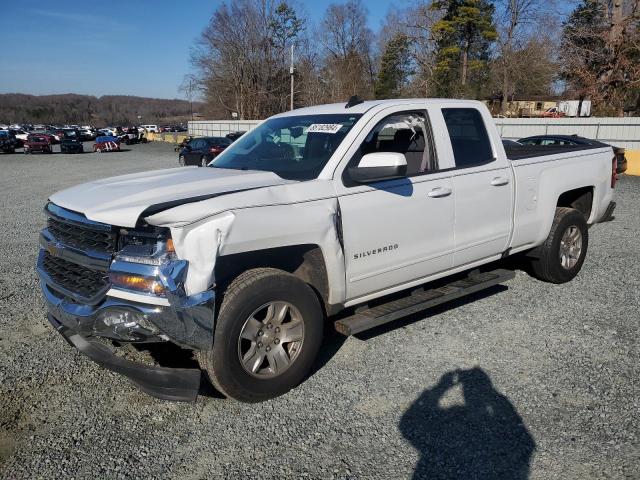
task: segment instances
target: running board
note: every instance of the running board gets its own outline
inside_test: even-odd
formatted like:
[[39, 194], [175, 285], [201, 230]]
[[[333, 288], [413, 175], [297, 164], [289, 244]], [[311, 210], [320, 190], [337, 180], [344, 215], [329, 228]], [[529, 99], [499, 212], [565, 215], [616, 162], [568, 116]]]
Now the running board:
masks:
[[447, 302], [488, 288], [514, 278], [515, 272], [503, 269], [498, 269], [483, 273], [473, 272], [464, 278], [437, 288], [429, 289], [420, 289], [411, 293], [412, 294], [371, 308], [357, 309], [355, 314], [349, 317], [338, 320], [334, 323], [335, 329], [340, 333], [348, 336], [353, 335], [398, 319]]

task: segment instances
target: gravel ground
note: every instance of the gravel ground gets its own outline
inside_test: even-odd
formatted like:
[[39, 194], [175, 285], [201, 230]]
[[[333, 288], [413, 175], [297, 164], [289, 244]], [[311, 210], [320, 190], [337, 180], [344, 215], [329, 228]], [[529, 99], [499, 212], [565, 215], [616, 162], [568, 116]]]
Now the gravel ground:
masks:
[[589, 254], [581, 274], [570, 284], [555, 286], [535, 281], [520, 271], [506, 286], [392, 325], [355, 339], [329, 335], [315, 373], [297, 389], [275, 400], [257, 405], [240, 404], [208, 394], [192, 404], [163, 402], [144, 395], [121, 377], [101, 369], [72, 349], [46, 322], [34, 268], [38, 232], [45, 220], [40, 210], [51, 192], [91, 179], [177, 165], [172, 147], [165, 144], [133, 145], [129, 152], [109, 154], [1, 156], [0, 195], [0, 424], [0, 477], [8, 479], [55, 478], [339, 478], [344, 479], [465, 478], [640, 478], [639, 320], [640, 290], [640, 178], [626, 177], [619, 182], [616, 221], [592, 228]]

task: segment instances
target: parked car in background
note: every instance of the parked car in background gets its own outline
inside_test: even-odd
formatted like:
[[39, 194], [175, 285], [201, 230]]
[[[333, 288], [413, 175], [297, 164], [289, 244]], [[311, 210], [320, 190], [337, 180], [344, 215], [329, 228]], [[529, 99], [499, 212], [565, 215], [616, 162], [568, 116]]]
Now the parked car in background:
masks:
[[159, 131], [158, 126], [154, 124], [148, 124], [144, 125], [140, 125], [149, 132], [156, 133], [160, 132]]
[[95, 139], [96, 138], [96, 134], [90, 128], [86, 128], [82, 127], [78, 130], [81, 136], [82, 141], [90, 141]]
[[19, 148], [15, 136], [9, 131], [11, 130], [0, 130], [0, 151], [4, 153], [15, 153], [15, 149]]
[[191, 140], [179, 153], [179, 164], [183, 166], [189, 165], [206, 166], [212, 160], [225, 150], [232, 142], [228, 138], [222, 137], [199, 137]]
[[120, 139], [115, 136], [100, 136], [96, 138], [95, 143], [93, 146], [93, 151], [99, 153], [103, 152], [116, 151], [120, 151]]
[[[522, 145], [560, 146], [568, 146], [587, 145], [595, 147], [610, 146], [608, 144], [595, 140], [579, 136], [575, 135], [540, 135], [523, 138], [517, 141]], [[625, 155], [625, 149], [620, 147], [612, 146], [617, 162], [617, 173], [622, 175], [627, 169], [627, 161]]]
[[16, 129], [10, 126], [9, 131], [15, 138], [17, 142], [18, 146], [18, 149], [22, 147], [24, 142], [27, 140], [28, 134], [27, 132], [22, 129]]
[[503, 137], [502, 142], [503, 146], [507, 147], [508, 146], [517, 146], [522, 145], [517, 141], [509, 139], [504, 139]]
[[224, 136], [233, 142], [234, 142], [247, 132], [245, 131], [234, 131], [236, 132], [231, 132]]
[[80, 130], [74, 129], [64, 129], [62, 132], [62, 137], [60, 145], [61, 153], [83, 153], [84, 149], [82, 139], [82, 134]]
[[133, 126], [128, 127], [123, 127], [123, 134], [119, 136], [120, 140], [127, 145], [136, 144], [140, 142], [140, 133], [137, 127]]
[[115, 129], [109, 128], [108, 127], [106, 128], [98, 129], [96, 133], [96, 137], [103, 136], [115, 136]]
[[24, 144], [24, 154], [29, 154], [38, 152], [45, 153], [53, 153], [53, 143], [50, 135], [42, 134], [28, 134], [27, 140]]

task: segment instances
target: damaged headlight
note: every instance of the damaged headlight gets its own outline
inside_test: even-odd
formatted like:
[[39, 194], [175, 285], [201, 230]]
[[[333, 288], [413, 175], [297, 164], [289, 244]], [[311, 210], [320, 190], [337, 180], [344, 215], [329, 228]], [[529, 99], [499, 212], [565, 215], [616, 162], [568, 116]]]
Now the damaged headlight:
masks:
[[159, 266], [176, 258], [175, 248], [171, 238], [169, 229], [155, 229], [147, 231], [122, 229], [120, 232], [119, 243], [119, 251], [116, 257], [117, 261], [128, 262]]

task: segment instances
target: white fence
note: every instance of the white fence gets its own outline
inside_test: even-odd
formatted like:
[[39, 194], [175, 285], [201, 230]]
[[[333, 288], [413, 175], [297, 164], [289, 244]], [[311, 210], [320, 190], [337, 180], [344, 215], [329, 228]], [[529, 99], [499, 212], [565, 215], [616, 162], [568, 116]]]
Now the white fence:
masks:
[[640, 118], [629, 117], [618, 118], [590, 117], [585, 118], [536, 119], [532, 118], [498, 118], [494, 119], [500, 134], [504, 138], [516, 140], [520, 138], [536, 135], [554, 134], [571, 135], [575, 134], [600, 141], [631, 150], [640, 150]]
[[[527, 118], [498, 118], [494, 119], [502, 138], [517, 139], [533, 135], [554, 134], [572, 135], [576, 134], [628, 149], [633, 150], [640, 150], [640, 118], [629, 117], [625, 118], [611, 118], [592, 117], [584, 118], [539, 119]], [[256, 127], [262, 121], [258, 120], [240, 120], [236, 121], [222, 120], [220, 121], [197, 121], [189, 122], [189, 134], [196, 136], [222, 136], [235, 131], [248, 131]]]
[[238, 131], [245, 132], [255, 128], [262, 120], [222, 120], [220, 121], [190, 121], [188, 124], [188, 133], [193, 136], [224, 136], [229, 133]]

